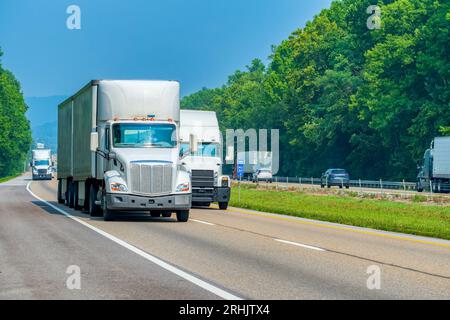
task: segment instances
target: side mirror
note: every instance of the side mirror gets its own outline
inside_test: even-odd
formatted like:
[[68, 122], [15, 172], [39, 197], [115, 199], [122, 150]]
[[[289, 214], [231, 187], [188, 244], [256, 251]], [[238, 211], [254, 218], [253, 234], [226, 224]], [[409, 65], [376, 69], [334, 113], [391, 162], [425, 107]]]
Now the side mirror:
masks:
[[99, 148], [98, 136], [98, 132], [91, 132], [90, 139], [90, 148], [91, 152], [97, 152], [98, 146]]
[[109, 152], [108, 157], [109, 160], [117, 160], [117, 156], [115, 152]]
[[190, 152], [195, 154], [196, 153], [198, 152], [198, 143], [197, 139], [195, 135], [191, 134], [189, 140], [190, 148]]

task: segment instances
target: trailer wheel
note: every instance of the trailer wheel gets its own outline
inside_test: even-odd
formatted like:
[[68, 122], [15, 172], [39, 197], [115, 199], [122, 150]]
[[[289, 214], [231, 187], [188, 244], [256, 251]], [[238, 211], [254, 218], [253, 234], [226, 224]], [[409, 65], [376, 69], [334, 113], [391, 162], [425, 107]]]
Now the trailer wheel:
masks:
[[62, 180], [60, 179], [58, 180], [58, 184], [57, 199], [59, 204], [63, 204], [64, 203], [64, 199], [62, 197]]
[[97, 201], [98, 186], [97, 188], [94, 184], [91, 184], [89, 194], [89, 201], [88, 212], [91, 217], [96, 217], [101, 215], [101, 213], [100, 206], [94, 203]]
[[74, 194], [74, 206], [73, 206], [75, 210], [80, 210], [83, 208], [78, 204], [79, 200], [79, 193], [78, 182], [74, 182], [73, 184]]
[[70, 208], [74, 208], [74, 185], [73, 181], [70, 181], [68, 187], [68, 205]]
[[189, 210], [181, 210], [176, 212], [177, 217], [177, 221], [180, 222], [187, 222], [189, 219]]

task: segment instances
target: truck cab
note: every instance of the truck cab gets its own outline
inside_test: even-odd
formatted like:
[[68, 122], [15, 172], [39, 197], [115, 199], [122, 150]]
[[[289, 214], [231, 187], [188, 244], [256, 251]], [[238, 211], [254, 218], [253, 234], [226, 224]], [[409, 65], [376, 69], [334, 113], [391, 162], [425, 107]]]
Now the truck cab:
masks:
[[92, 216], [102, 215], [105, 221], [113, 220], [117, 214], [127, 214], [131, 212], [139, 212], [149, 214], [153, 217], [170, 217], [174, 212], [179, 222], [188, 222], [191, 205], [191, 183], [188, 171], [180, 164], [179, 153], [180, 146], [179, 135], [180, 130], [179, 83], [175, 81], [131, 80], [94, 80], [73, 96], [59, 105], [58, 146], [58, 202], [63, 203], [75, 209], [84, 209]]
[[432, 142], [430, 148], [425, 151], [422, 164], [418, 163], [418, 168], [419, 172], [417, 178], [416, 189], [419, 193], [425, 190], [429, 190], [435, 193], [446, 193], [450, 192], [450, 137], [436, 137]]
[[32, 180], [52, 180], [52, 174], [53, 170], [52, 167], [51, 150], [39, 149], [35, 149], [37, 150], [32, 150], [32, 160], [30, 164], [32, 171]]
[[230, 198], [231, 186], [231, 181], [230, 177], [222, 174], [222, 148], [221, 137], [217, 118], [215, 112], [191, 110], [181, 110], [181, 137], [180, 156], [182, 164], [187, 167], [191, 176], [192, 186], [192, 203], [196, 206], [204, 206], [208, 207], [212, 202], [217, 202], [222, 210], [227, 209]]

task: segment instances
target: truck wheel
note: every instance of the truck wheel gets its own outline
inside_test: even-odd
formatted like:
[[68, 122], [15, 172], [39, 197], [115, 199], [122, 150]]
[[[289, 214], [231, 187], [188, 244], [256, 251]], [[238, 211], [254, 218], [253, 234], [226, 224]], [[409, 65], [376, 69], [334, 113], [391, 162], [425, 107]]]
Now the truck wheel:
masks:
[[228, 202], [219, 202], [219, 208], [222, 210], [227, 210], [228, 206]]
[[189, 219], [189, 210], [181, 210], [176, 212], [177, 217], [177, 221], [180, 222], [187, 222]]
[[114, 221], [114, 213], [110, 210], [106, 208], [107, 209], [103, 209], [103, 217], [104, 221]]
[[100, 206], [94, 203], [97, 201], [97, 195], [98, 191], [96, 186], [92, 185], [90, 186], [89, 197], [89, 201], [88, 212], [91, 217], [96, 217], [101, 215], [101, 213]]
[[70, 180], [68, 187], [68, 205], [70, 208], [74, 208], [74, 183], [71, 181]]
[[81, 210], [81, 206], [79, 206], [79, 195], [78, 182], [74, 182], [73, 184], [74, 192], [74, 209], [77, 210]]
[[106, 198], [106, 194], [105, 190], [103, 190], [102, 195], [102, 201], [103, 217], [104, 221], [113, 221], [114, 219], [114, 213], [113, 211], [108, 209], [107, 204]]
[[150, 212], [151, 217], [155, 218], [159, 218], [161, 217], [161, 213], [159, 212]]
[[62, 197], [62, 180], [60, 180], [62, 179], [58, 180], [58, 184], [57, 199], [59, 204], [63, 204], [64, 203], [64, 199]]
[[162, 214], [162, 217], [166, 218], [170, 218], [172, 215], [172, 213], [170, 212], [166, 212]]

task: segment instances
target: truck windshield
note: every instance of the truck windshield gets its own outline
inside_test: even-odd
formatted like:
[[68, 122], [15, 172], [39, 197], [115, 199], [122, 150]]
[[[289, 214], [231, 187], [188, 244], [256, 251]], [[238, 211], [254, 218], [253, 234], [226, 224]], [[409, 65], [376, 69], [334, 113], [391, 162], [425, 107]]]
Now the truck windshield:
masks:
[[49, 160], [35, 160], [34, 163], [35, 166], [49, 166]]
[[[219, 145], [216, 143], [199, 143], [197, 152], [194, 154], [192, 154], [192, 156], [205, 157], [219, 157]], [[189, 145], [188, 143], [182, 143], [180, 149], [180, 156], [188, 155], [190, 154]]]
[[113, 125], [113, 143], [115, 148], [144, 148], [148, 147], [161, 148], [174, 148], [177, 144], [176, 129], [175, 125], [169, 124], [142, 124], [122, 123]]

